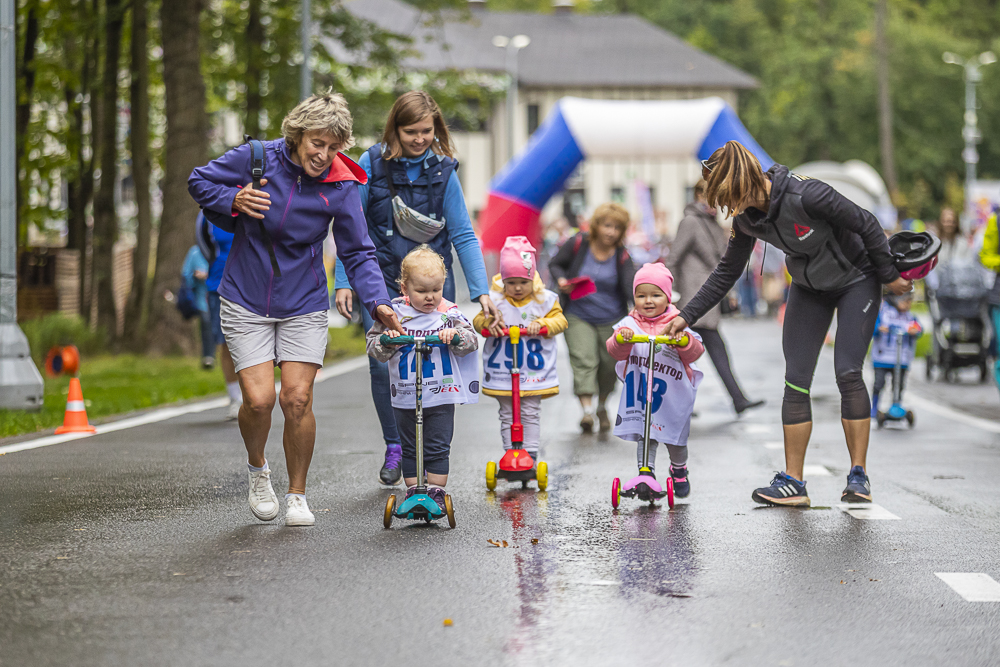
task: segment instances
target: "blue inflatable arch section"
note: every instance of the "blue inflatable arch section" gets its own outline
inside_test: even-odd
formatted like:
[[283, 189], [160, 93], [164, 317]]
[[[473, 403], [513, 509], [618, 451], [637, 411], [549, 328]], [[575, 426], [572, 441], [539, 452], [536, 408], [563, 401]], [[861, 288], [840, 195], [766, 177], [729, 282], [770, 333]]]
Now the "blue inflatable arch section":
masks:
[[721, 98], [664, 101], [598, 100], [567, 97], [561, 99], [525, 148], [495, 176], [490, 185], [488, 200], [480, 219], [484, 249], [498, 252], [507, 236], [523, 234], [538, 242], [538, 220], [543, 206], [559, 191], [580, 162], [588, 158], [707, 158], [727, 141], [736, 140], [753, 152], [766, 170], [774, 163], [745, 128], [732, 108]]

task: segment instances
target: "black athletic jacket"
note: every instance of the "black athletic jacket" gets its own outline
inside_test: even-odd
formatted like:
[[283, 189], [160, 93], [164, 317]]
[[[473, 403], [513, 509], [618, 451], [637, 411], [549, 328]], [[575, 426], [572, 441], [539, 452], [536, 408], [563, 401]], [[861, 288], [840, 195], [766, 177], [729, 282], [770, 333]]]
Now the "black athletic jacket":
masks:
[[770, 204], [767, 214], [752, 207], [735, 218], [730, 241], [722, 259], [706, 282], [679, 314], [692, 325], [724, 297], [735, 284], [750, 258], [756, 239], [761, 239], [786, 252], [786, 267], [795, 284], [819, 293], [835, 291], [874, 275], [882, 283], [890, 283], [899, 277], [891, 256], [886, 237], [876, 218], [841, 195], [825, 183], [790, 173], [786, 167], [776, 164], [767, 172], [772, 184]]

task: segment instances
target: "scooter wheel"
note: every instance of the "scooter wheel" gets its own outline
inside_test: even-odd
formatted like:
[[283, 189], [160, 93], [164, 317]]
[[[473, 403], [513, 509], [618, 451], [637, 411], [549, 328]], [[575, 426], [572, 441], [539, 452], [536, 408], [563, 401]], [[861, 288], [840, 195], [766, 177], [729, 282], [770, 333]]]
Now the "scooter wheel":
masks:
[[620, 478], [614, 478], [612, 485], [611, 497], [611, 501], [613, 509], [617, 509], [619, 507], [620, 499]]
[[396, 494], [390, 494], [387, 499], [384, 514], [384, 528], [389, 529], [393, 518], [396, 504]]
[[545, 491], [547, 487], [548, 479], [547, 463], [542, 461], [537, 462], [536, 477], [538, 488], [541, 491]]
[[665, 486], [667, 494], [666, 497], [669, 509], [674, 509], [674, 488], [672, 476], [668, 475], [665, 481]]
[[497, 463], [490, 461], [487, 463], [485, 476], [487, 489], [492, 491], [496, 488], [497, 480]]
[[907, 411], [906, 415], [906, 419], [910, 428], [913, 429], [915, 422], [915, 417], [913, 411]]
[[450, 495], [446, 493], [445, 498], [445, 511], [448, 519], [449, 527], [453, 529], [456, 527], [456, 523], [452, 501]]

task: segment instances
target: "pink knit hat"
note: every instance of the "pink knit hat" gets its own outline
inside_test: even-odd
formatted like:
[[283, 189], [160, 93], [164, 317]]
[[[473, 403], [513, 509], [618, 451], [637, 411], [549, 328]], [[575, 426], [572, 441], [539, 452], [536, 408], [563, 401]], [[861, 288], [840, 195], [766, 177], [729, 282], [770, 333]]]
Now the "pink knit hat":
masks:
[[502, 279], [517, 278], [534, 279], [535, 271], [535, 249], [525, 236], [510, 236], [506, 240], [500, 254], [500, 273]]
[[668, 297], [672, 302], [672, 286], [674, 278], [671, 272], [661, 263], [648, 263], [644, 265], [636, 272], [633, 284], [633, 292], [641, 284], [650, 284], [659, 287]]

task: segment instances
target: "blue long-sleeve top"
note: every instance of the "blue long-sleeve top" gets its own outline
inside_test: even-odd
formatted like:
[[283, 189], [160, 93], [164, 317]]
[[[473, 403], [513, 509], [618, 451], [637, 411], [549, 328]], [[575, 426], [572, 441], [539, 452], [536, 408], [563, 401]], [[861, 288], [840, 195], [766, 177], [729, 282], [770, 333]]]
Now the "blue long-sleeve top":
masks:
[[[460, 182], [456, 173], [452, 172], [444, 193], [443, 212], [450, 239], [456, 251], [468, 284], [471, 298], [476, 301], [480, 296], [489, 294], [488, 280], [479, 240], [475, 235], [465, 202], [464, 196]], [[408, 177], [412, 180], [419, 178], [423, 161], [431, 156], [432, 152], [429, 148], [422, 156], [414, 158], [400, 158], [406, 169]], [[346, 272], [338, 260], [335, 271], [335, 289], [351, 288]], [[366, 182], [358, 187], [363, 209], [366, 216], [369, 199], [369, 187]], [[370, 156], [365, 151], [358, 163], [368, 176], [369, 182], [372, 174]]]

